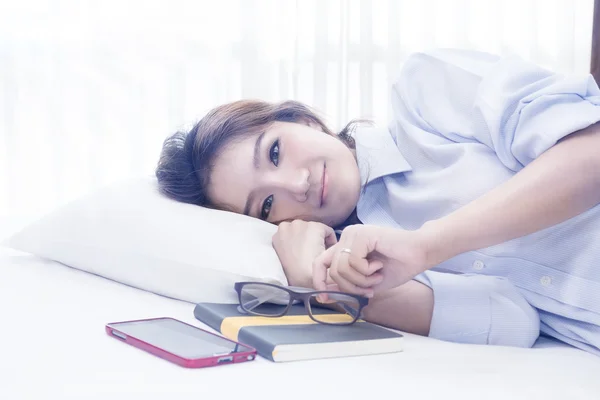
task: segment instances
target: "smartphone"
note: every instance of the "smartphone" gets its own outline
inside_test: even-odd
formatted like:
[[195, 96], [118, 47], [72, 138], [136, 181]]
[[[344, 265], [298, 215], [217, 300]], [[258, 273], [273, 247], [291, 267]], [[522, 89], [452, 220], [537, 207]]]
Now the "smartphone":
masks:
[[172, 318], [161, 317], [156, 318], [108, 323], [105, 328], [107, 334], [112, 337], [171, 362], [187, 368], [198, 368], [251, 361], [256, 358], [256, 349]]

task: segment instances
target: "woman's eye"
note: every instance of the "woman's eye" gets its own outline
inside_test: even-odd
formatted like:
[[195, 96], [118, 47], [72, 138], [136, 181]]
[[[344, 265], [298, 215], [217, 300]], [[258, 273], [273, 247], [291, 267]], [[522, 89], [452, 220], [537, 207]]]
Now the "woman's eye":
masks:
[[265, 200], [262, 207], [261, 214], [261, 219], [265, 220], [265, 222], [268, 218], [272, 207], [273, 201], [273, 195], [269, 195]]
[[278, 166], [279, 160], [279, 140], [276, 140], [271, 147], [269, 151], [269, 156], [272, 163], [276, 166]]

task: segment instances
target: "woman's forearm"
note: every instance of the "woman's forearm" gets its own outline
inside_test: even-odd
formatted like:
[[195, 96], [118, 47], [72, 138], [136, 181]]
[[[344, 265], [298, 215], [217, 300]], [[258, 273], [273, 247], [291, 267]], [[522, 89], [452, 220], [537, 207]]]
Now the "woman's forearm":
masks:
[[429, 287], [417, 281], [413, 280], [403, 285], [381, 292], [377, 292], [373, 298], [369, 300], [369, 305], [364, 309], [363, 316], [365, 320], [391, 328], [420, 335], [427, 336], [429, 332], [432, 317], [434, 301], [433, 292]]
[[443, 218], [426, 223], [420, 230], [428, 244], [428, 268], [460, 253], [487, 247], [527, 235], [565, 221], [583, 212], [600, 203], [600, 122], [567, 137], [548, 150], [516, 174], [509, 180], [481, 197]]

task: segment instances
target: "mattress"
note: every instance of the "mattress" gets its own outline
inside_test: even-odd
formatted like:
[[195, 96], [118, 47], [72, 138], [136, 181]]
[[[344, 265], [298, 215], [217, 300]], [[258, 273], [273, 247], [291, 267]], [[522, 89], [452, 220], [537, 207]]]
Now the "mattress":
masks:
[[373, 399], [383, 398], [420, 399], [600, 399], [600, 358], [548, 339], [542, 339], [531, 349], [453, 344], [405, 333], [405, 351], [392, 354], [280, 363], [274, 363], [260, 358], [253, 362], [202, 369], [185, 369], [122, 343], [105, 334], [104, 326], [107, 322], [163, 316], [173, 317], [210, 330], [193, 317], [194, 304], [163, 297], [31, 255], [0, 247], [0, 299], [2, 323], [0, 346], [0, 399], [174, 399], [231, 397], [247, 399], [304, 399], [308, 398]]

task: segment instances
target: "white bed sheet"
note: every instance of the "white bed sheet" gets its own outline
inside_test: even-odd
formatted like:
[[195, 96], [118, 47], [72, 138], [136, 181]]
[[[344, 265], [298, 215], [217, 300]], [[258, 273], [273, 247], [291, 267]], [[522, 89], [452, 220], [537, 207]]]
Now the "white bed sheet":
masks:
[[486, 346], [459, 345], [406, 334], [404, 353], [284, 363], [274, 363], [261, 359], [249, 363], [202, 369], [185, 369], [126, 345], [106, 335], [103, 328], [107, 322], [161, 316], [169, 316], [206, 328], [193, 317], [193, 304], [166, 298], [10, 249], [0, 248], [0, 300], [2, 321], [0, 347], [0, 399], [204, 399], [218, 395], [247, 399], [290, 399], [303, 398], [376, 399], [381, 398], [414, 399], [600, 399], [600, 358], [552, 341], [543, 340], [533, 350]]

